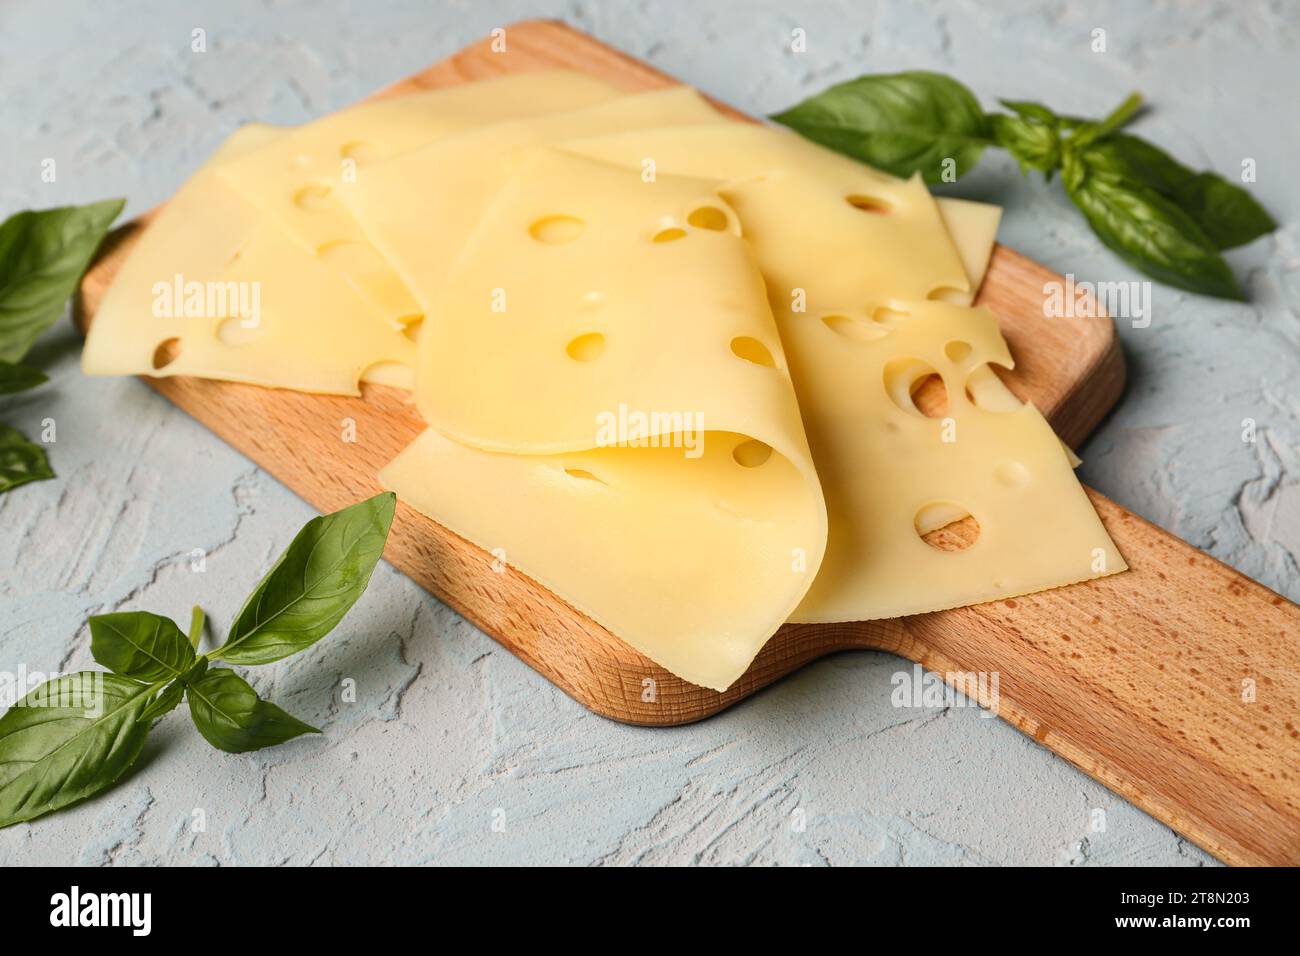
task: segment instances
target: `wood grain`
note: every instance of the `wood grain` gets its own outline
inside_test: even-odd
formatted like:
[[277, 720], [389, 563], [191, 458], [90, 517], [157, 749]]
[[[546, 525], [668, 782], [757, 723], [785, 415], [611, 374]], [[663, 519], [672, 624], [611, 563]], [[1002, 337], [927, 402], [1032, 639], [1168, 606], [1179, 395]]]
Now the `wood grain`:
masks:
[[[400, 504], [386, 558], [584, 705], [612, 719], [646, 725], [677, 725], [713, 715], [818, 656], [854, 647], [895, 652], [944, 675], [979, 672], [999, 674], [997, 712], [1014, 725], [1228, 863], [1300, 864], [1300, 608], [1093, 492], [1100, 515], [1131, 568], [1130, 572], [1027, 597], [898, 620], [838, 625], [787, 625], [767, 644], [747, 673], [724, 694], [680, 681], [513, 568], [494, 573], [490, 555]], [[361, 398], [336, 398], [188, 378], [148, 379], [155, 388], [323, 511], [338, 509], [378, 490], [374, 474], [421, 430], [421, 422], [401, 391], [367, 385]], [[1125, 369], [1109, 319], [1044, 320], [1041, 309], [1043, 283], [1061, 278], [1006, 247], [997, 247], [979, 300], [997, 313], [1018, 365], [1005, 379], [1020, 397], [1034, 401], [1069, 445], [1081, 441], [1119, 397]], [[565, 66], [591, 72], [631, 90], [667, 85], [671, 79], [558, 23], [534, 21], [508, 27], [505, 55], [477, 44], [379, 94], [388, 96], [511, 72]], [[83, 282], [76, 313], [85, 326], [142, 225], [139, 221], [117, 232]], [[355, 422], [356, 443], [340, 440], [346, 419]]]

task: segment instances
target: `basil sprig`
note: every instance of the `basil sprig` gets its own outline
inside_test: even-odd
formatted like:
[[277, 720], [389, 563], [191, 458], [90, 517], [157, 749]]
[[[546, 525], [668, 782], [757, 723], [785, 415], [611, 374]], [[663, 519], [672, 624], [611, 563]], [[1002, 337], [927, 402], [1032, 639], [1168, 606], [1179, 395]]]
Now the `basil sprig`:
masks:
[[[187, 699], [192, 720], [202, 736], [219, 750], [237, 754], [272, 746], [318, 730], [259, 697], [253, 687], [231, 669], [209, 667], [219, 659], [261, 664], [305, 649], [331, 631], [364, 592], [385, 544], [395, 510], [395, 495], [384, 493], [307, 523], [253, 593], [235, 624], [244, 619], [249, 607], [268, 609], [267, 615], [256, 618], [263, 627], [232, 634], [224, 646], [201, 656], [196, 652], [206, 621], [201, 609], [194, 607], [188, 636], [169, 618], [142, 611], [115, 613], [90, 617], [92, 657], [112, 673], [86, 671], [57, 678], [37, 687], [0, 717], [0, 827], [30, 820], [96, 794], [113, 784], [135, 762], [155, 721]], [[256, 649], [238, 656], [236, 648]]]
[[971, 168], [988, 145], [1010, 151], [1025, 173], [1037, 169], [1048, 181], [1059, 171], [1066, 192], [1102, 241], [1139, 271], [1175, 287], [1220, 298], [1246, 298], [1221, 253], [1276, 230], [1277, 224], [1249, 192], [1213, 172], [1191, 170], [1154, 145], [1122, 130], [1140, 114], [1143, 99], [1135, 93], [1101, 121], [1058, 114], [1039, 102], [1000, 100], [1007, 112], [984, 112], [971, 92], [956, 80], [934, 72], [866, 76], [832, 87], [771, 118], [821, 144], [899, 176], [921, 175], [927, 182], [951, 181]]
[[[108, 229], [123, 208], [125, 200], [113, 199], [86, 205], [16, 213], [0, 224], [0, 396], [30, 390], [48, 380], [44, 373], [21, 363], [34, 342], [60, 315]], [[24, 483], [54, 477], [43, 446], [31, 441], [12, 428], [0, 424], [0, 494]]]

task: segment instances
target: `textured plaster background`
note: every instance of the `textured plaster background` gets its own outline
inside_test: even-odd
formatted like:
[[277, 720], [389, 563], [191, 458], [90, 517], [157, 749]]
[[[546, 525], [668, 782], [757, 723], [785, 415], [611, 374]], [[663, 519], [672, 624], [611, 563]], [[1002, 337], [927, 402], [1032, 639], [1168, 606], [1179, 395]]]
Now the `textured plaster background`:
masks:
[[[1295, 599], [1300, 598], [1300, 234], [1294, 160], [1300, 155], [1300, 15], [1279, 3], [851, 2], [601, 3], [231, 2], [7, 0], [0, 8], [0, 212], [126, 195], [133, 215], [164, 199], [242, 121], [296, 123], [344, 105], [517, 18], [558, 16], [743, 109], [764, 114], [857, 72], [919, 67], [953, 72], [982, 97], [1037, 98], [1063, 111], [1099, 115], [1137, 88], [1156, 106], [1140, 129], [1191, 163], [1234, 174], [1245, 156], [1258, 161], [1257, 195], [1284, 225], [1277, 234], [1229, 255], [1253, 298], [1249, 305], [1214, 302], [1156, 286], [1151, 328], [1121, 328], [1132, 382], [1118, 410], [1083, 449], [1083, 479], [1124, 504]], [[1212, 864], [1208, 856], [1001, 722], [970, 709], [900, 710], [890, 706], [890, 676], [908, 665], [878, 653], [828, 658], [715, 719], [684, 729], [628, 728], [594, 717], [385, 564], [346, 623], [310, 653], [255, 673], [257, 686], [326, 734], [239, 758], [212, 751], [176, 712], [157, 729], [140, 766], [122, 786], [65, 814], [0, 832], [0, 863], [411, 863]], [[3, 404], [3, 417], [33, 434], [48, 416], [59, 429], [51, 456], [60, 478], [0, 497], [0, 669], [68, 669], [89, 663], [87, 614], [142, 607], [182, 618], [200, 600], [219, 628], [313, 510], [137, 380], [84, 379], [77, 370], [78, 339], [65, 321], [34, 352], [53, 383]], [[1136, 277], [1094, 240], [1056, 188], [1022, 179], [1004, 157], [991, 155], [953, 192], [1005, 205], [1002, 240], [1060, 271], [1095, 281]], [[789, 53], [792, 28], [807, 30], [808, 53]], [[207, 29], [208, 53], [190, 53], [192, 28]], [[340, 678], [356, 679], [357, 703], [340, 701]], [[1090, 32], [1107, 29], [1108, 53], [1090, 51]], [[1244, 417], [1258, 421], [1259, 442], [1241, 442]], [[57, 159], [57, 183], [39, 179], [43, 158]], [[193, 548], [207, 551], [203, 574], [190, 569]], [[1105, 810], [1106, 831], [1090, 831], [1093, 808]]]

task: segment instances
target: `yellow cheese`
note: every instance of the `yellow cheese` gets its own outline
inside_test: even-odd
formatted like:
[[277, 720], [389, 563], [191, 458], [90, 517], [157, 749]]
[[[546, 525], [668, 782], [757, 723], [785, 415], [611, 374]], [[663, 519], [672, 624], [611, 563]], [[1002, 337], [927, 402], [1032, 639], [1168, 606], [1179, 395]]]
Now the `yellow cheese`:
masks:
[[[1126, 567], [1074, 476], [1062, 446], [1042, 416], [1029, 404], [1010, 411], [985, 411], [965, 393], [969, 374], [989, 362], [1011, 367], [1010, 355], [990, 311], [943, 303], [896, 304], [879, 322], [866, 316], [841, 329], [809, 316], [788, 314], [779, 320], [800, 396], [809, 438], [826, 495], [830, 524], [826, 561], [793, 621], [829, 622], [897, 616], [1004, 598], [1121, 571]], [[936, 504], [941, 513], [972, 514], [979, 523], [979, 537], [963, 551], [940, 551], [919, 537], [925, 527], [947, 523], [927, 513]], [[941, 418], [926, 417], [910, 400], [914, 383], [935, 372], [942, 377], [949, 403]]]
[[938, 197], [936, 202], [944, 224], [959, 253], [970, 284], [970, 290], [962, 304], [969, 304], [980, 287], [988, 267], [1002, 213], [1001, 207], [995, 205], [951, 197]]
[[[523, 147], [560, 141], [603, 131], [638, 129], [665, 125], [717, 123], [721, 116], [692, 88], [678, 87], [629, 96], [577, 110], [499, 123], [443, 140], [377, 165], [341, 194], [368, 238], [401, 275], [418, 300], [426, 305], [436, 296], [459, 251], [493, 197], [512, 173]], [[431, 184], [429, 188], [413, 188], [413, 184]]]
[[624, 170], [542, 149], [533, 154], [490, 207], [425, 320], [419, 343], [416, 402], [431, 428], [381, 473], [381, 481], [418, 509], [531, 576], [652, 659], [687, 680], [720, 690], [730, 685], [802, 598], [819, 565], [825, 541], [825, 512], [777, 331], [758, 275], [730, 211], [706, 181], [660, 176], [652, 188], [630, 180]]
[[[998, 212], [981, 204], [944, 201], [941, 213], [917, 179], [903, 183], [780, 131], [734, 123], [705, 127], [619, 134], [563, 144], [564, 149], [643, 170], [652, 162], [657, 171], [724, 178], [720, 193], [735, 210], [767, 283], [831, 518], [822, 571], [793, 619], [800, 621], [845, 621], [897, 616], [1020, 594], [1123, 569], [1123, 564], [1070, 470], [1069, 455], [1034, 409], [1022, 407], [985, 362], [1011, 363], [990, 313], [932, 301], [969, 302], [984, 274], [996, 231]], [[905, 413], [884, 390], [884, 366], [910, 389], [922, 380], [917, 370], [945, 372], [956, 442], [943, 442], [943, 422]], [[977, 544], [961, 553], [939, 552], [920, 536], [971, 513], [983, 529]], [[959, 369], [941, 364], [944, 347], [958, 340], [973, 346]], [[991, 476], [1021, 469], [1028, 478], [1013, 488], [992, 484]], [[962, 322], [972, 325], [969, 338], [960, 334]], [[905, 405], [908, 390], [893, 395]]]
[[[616, 88], [585, 74], [561, 70], [503, 76], [473, 83], [364, 102], [293, 129], [270, 144], [221, 164], [221, 176], [266, 215], [270, 217], [307, 251], [315, 252], [328, 243], [364, 239], [338, 198], [339, 190], [365, 179], [371, 165], [444, 137], [483, 125], [520, 117], [565, 111], [615, 99], [622, 95]], [[439, 184], [412, 182], [404, 185], [412, 192], [437, 189]]]
[[[444, 89], [419, 92], [363, 103], [290, 130], [260, 147], [218, 163], [219, 177], [271, 220], [306, 252], [319, 255], [392, 323], [408, 324], [420, 319], [420, 308], [394, 271], [367, 241], [338, 195], [367, 176], [375, 164], [439, 138], [514, 117], [565, 111], [620, 97], [618, 90], [587, 75], [568, 71], [547, 71], [497, 78]], [[249, 262], [250, 268], [273, 267], [273, 263]]]
[[208, 163], [185, 184], [146, 229], [99, 305], [83, 351], [82, 367], [89, 374], [192, 375], [319, 392], [358, 394], [357, 380], [368, 368], [379, 381], [409, 387], [415, 345], [395, 323], [322, 258], [306, 254], [216, 176], [214, 167], [225, 159], [273, 142], [281, 134], [267, 127], [251, 126], [237, 131]]
[[[781, 250], [797, 257], [784, 272], [818, 279], [818, 283], [791, 283], [784, 292], [793, 300], [803, 295], [807, 309], [835, 308], [851, 301], [866, 305], [860, 291], [889, 289], [892, 296], [923, 299], [970, 291], [972, 286], [935, 202], [918, 176], [904, 182], [785, 131], [746, 123], [731, 122], [691, 127], [642, 130], [563, 143], [564, 150], [630, 167], [644, 179], [648, 172], [722, 179], [724, 198], [739, 188], [747, 209], [737, 209], [750, 242], [761, 235], [771, 241], [779, 233]], [[765, 262], [761, 251], [756, 253], [761, 267]]]

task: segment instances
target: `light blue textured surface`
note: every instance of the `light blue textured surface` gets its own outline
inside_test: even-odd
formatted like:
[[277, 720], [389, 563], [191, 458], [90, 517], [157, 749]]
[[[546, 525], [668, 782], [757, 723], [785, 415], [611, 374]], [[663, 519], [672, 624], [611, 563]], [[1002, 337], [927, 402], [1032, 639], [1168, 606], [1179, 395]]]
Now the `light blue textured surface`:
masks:
[[[0, 5], [0, 212], [126, 195], [133, 215], [164, 199], [240, 122], [299, 122], [346, 104], [513, 20], [557, 16], [741, 108], [764, 114], [859, 72], [923, 67], [954, 73], [982, 97], [1036, 98], [1066, 112], [1101, 114], [1137, 88], [1156, 106], [1140, 130], [1188, 161], [1233, 175], [1245, 156], [1258, 162], [1256, 193], [1284, 228], [1229, 257], [1251, 294], [1250, 305], [1213, 302], [1157, 286], [1150, 329], [1121, 328], [1132, 381], [1121, 406], [1082, 450], [1084, 479], [1118, 501], [1291, 597], [1300, 599], [1300, 241], [1294, 163], [1300, 152], [1300, 19], [1286, 3], [1151, 4], [842, 2], [612, 3], [247, 2], [146, 0], [108, 4], [13, 0]], [[177, 713], [160, 725], [140, 767], [124, 784], [70, 812], [0, 832], [0, 863], [186, 863], [536, 862], [1206, 864], [1211, 858], [1015, 731], [970, 709], [900, 710], [890, 706], [890, 676], [907, 665], [886, 655], [856, 652], [821, 661], [724, 715], [686, 729], [628, 728], [594, 717], [385, 564], [346, 623], [308, 654], [255, 673], [257, 686], [326, 734], [241, 758], [213, 752]], [[63, 669], [89, 664], [87, 614], [144, 607], [187, 621], [189, 605], [201, 600], [219, 629], [313, 509], [138, 381], [82, 378], [76, 366], [78, 339], [65, 321], [34, 352], [53, 383], [3, 405], [3, 418], [34, 434], [45, 417], [57, 421], [56, 480], [0, 497], [0, 668]], [[1005, 205], [1002, 240], [1057, 270], [1092, 280], [1135, 278], [1086, 229], [1056, 187], [1021, 178], [1006, 157], [991, 155], [952, 192]], [[807, 30], [808, 53], [789, 52], [791, 29]], [[208, 53], [189, 52], [194, 27], [207, 30]], [[1107, 29], [1108, 53], [1090, 51], [1091, 30]], [[1242, 443], [1241, 420], [1258, 421], [1259, 442]], [[340, 700], [341, 678], [357, 681], [357, 703]], [[57, 159], [57, 183], [42, 183], [40, 162]], [[193, 548], [208, 553], [203, 574], [190, 569]], [[1092, 830], [1095, 809], [1105, 810], [1105, 832]]]

